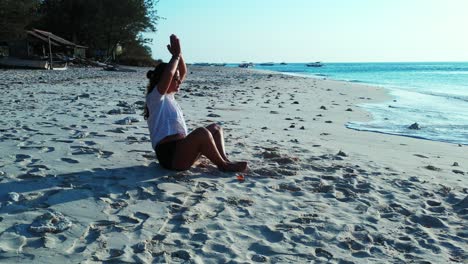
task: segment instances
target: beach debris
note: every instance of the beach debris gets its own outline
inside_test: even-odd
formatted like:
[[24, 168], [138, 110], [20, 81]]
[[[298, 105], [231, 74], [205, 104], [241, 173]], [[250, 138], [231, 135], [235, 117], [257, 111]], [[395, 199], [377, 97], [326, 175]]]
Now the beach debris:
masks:
[[464, 175], [465, 173], [463, 171], [459, 170], [452, 170], [453, 173]]
[[303, 126], [300, 127], [301, 130], [305, 130], [305, 127]]
[[76, 139], [80, 139], [88, 137], [90, 134], [89, 132], [81, 131], [76, 131], [76, 133], [72, 136], [71, 137]]
[[415, 156], [422, 158], [427, 158], [429, 157], [419, 154], [412, 154]]
[[131, 107], [131, 106], [128, 102], [124, 101], [119, 101], [117, 105], [118, 107], [122, 107], [126, 108], [127, 107]]
[[88, 93], [83, 93], [79, 95], [75, 98], [77, 99], [82, 98], [90, 98], [90, 94]]
[[208, 117], [222, 117], [220, 115], [212, 113], [211, 113], [206, 116]]
[[125, 107], [127, 108], [119, 109], [113, 109], [108, 111], [107, 114], [111, 115], [124, 114], [136, 114], [136, 110], [132, 107]]
[[270, 111], [270, 114], [279, 114], [279, 112], [277, 111]]
[[135, 102], [134, 101], [134, 105], [144, 106], [145, 105], [145, 101], [139, 100]]
[[299, 102], [297, 101], [295, 101], [291, 104], [299, 104]]
[[338, 156], [347, 157], [348, 155], [347, 154], [340, 150], [336, 155]]
[[426, 169], [434, 171], [441, 171], [441, 169], [436, 167], [432, 165], [429, 165], [425, 166]]
[[408, 127], [408, 129], [419, 130], [421, 129], [418, 123], [414, 123]]
[[451, 165], [453, 166], [457, 166], [458, 168], [459, 164], [458, 162], [455, 162]]
[[327, 108], [326, 107], [322, 105], [321, 107], [320, 105], [320, 109], [323, 110], [327, 110]]
[[240, 174], [236, 176], [237, 180], [240, 182], [244, 182], [245, 180], [245, 176], [241, 174]]
[[255, 262], [259, 262], [264, 263], [262, 262], [267, 262], [267, 258], [265, 256], [256, 254], [252, 256], [251, 259], [251, 260]]
[[333, 254], [332, 254], [329, 252], [321, 248], [316, 248], [315, 251], [316, 256], [319, 257], [323, 257], [329, 260], [333, 258]]
[[140, 122], [140, 120], [136, 118], [132, 117], [126, 117], [126, 118], [116, 121], [115, 124], [124, 125], [130, 125], [134, 123]]
[[347, 108], [345, 111], [353, 111], [351, 108]]
[[109, 64], [103, 67], [104, 72], [105, 71], [109, 71], [122, 72], [136, 72], [136, 70], [128, 68], [121, 67], [120, 65], [113, 65]]
[[106, 130], [106, 132], [119, 133], [124, 133], [128, 130], [125, 128], [119, 128], [121, 127], [113, 129]]
[[140, 242], [133, 246], [134, 252], [135, 253], [140, 253], [144, 252], [148, 250], [148, 241], [142, 241], [144, 242]]
[[440, 206], [441, 204], [441, 202], [436, 200], [427, 200], [426, 203], [431, 206]]
[[72, 222], [62, 214], [60, 212], [50, 211], [36, 218], [33, 223], [29, 227], [29, 231], [36, 233], [58, 233], [62, 232], [66, 230], [72, 226]]
[[281, 156], [281, 154], [275, 151], [266, 151], [261, 154], [263, 158], [268, 159], [276, 158], [280, 158]]
[[9, 194], [8, 192], [8, 197], [10, 201], [14, 202], [18, 202], [19, 201], [21, 196], [19, 196], [21, 195], [15, 192], [10, 192]]
[[228, 205], [239, 207], [246, 207], [251, 206], [254, 204], [253, 200], [240, 198], [236, 197], [228, 197], [226, 202], [227, 202]]
[[296, 192], [301, 191], [301, 188], [296, 185], [297, 184], [291, 183], [281, 183], [278, 187], [279, 190], [281, 191], [285, 191]]
[[334, 123], [330, 120], [326, 120], [328, 121], [325, 121], [325, 123]]

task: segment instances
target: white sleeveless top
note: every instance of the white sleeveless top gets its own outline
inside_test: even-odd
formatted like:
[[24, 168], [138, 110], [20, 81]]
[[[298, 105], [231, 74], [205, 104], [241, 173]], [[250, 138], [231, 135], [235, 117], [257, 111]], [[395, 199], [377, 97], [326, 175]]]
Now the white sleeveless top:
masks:
[[159, 142], [166, 137], [171, 135], [180, 134], [187, 135], [187, 128], [181, 108], [175, 100], [174, 93], [161, 95], [156, 86], [151, 93], [146, 96], [146, 102], [149, 112], [149, 117], [147, 119], [153, 150]]

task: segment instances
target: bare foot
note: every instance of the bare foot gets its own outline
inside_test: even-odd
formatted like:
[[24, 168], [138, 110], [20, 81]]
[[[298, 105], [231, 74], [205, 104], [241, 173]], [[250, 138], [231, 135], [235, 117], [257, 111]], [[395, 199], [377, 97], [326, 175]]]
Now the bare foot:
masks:
[[247, 162], [227, 162], [225, 166], [221, 167], [219, 167], [220, 170], [228, 172], [243, 172], [247, 170], [248, 168]]

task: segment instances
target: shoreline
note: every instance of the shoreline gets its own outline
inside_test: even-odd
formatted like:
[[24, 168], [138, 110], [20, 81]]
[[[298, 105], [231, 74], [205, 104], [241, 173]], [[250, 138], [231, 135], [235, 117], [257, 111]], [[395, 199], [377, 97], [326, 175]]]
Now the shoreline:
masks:
[[165, 170], [160, 167], [151, 146], [146, 123], [141, 115], [146, 84], [145, 67], [133, 73], [117, 73], [76, 68], [68, 72], [0, 71], [0, 115], [0, 145], [4, 151], [0, 154], [0, 231], [0, 253], [5, 262], [77, 263], [124, 262], [152, 263], [168, 262], [219, 263], [228, 262], [305, 263], [312, 262], [367, 263], [426, 261], [435, 263], [466, 260], [466, 213], [468, 209], [466, 149], [450, 144], [354, 130], [344, 127], [349, 120], [367, 120], [372, 116], [356, 104], [388, 98], [383, 88], [350, 83], [223, 67], [189, 67], [187, 79], [176, 97], [184, 113], [189, 130], [218, 122], [224, 129], [229, 159], [248, 161], [251, 168], [241, 183], [236, 174], [220, 172], [203, 157], [190, 171], [178, 172]]
[[[328, 80], [337, 82], [338, 84], [343, 83], [343, 84], [348, 83], [360, 85], [373, 87], [385, 90], [386, 98], [375, 101], [358, 104], [356, 106], [371, 114], [374, 117], [370, 120], [366, 120], [366, 122], [377, 120], [374, 115], [377, 114], [364, 105], [369, 104], [379, 106], [383, 108], [397, 101], [398, 96], [392, 93], [399, 91], [406, 91], [406, 89], [399, 87], [392, 87], [383, 84], [369, 83], [364, 81], [335, 79], [329, 77], [325, 75], [317, 74], [310, 74], [286, 72], [275, 71], [266, 69], [253, 69], [250, 70], [265, 72], [271, 72], [283, 74], [290, 76], [312, 78], [320, 80]], [[435, 138], [429, 134], [415, 135], [401, 131], [392, 131], [386, 132], [384, 128], [371, 128], [367, 127], [360, 121], [356, 120], [356, 125], [352, 120], [346, 124], [347, 129], [352, 129], [358, 131], [363, 131], [383, 134], [395, 136], [399, 136], [412, 138], [458, 145], [468, 146], [468, 142], [460, 142], [460, 139], [443, 139]], [[406, 124], [409, 126], [418, 121], [413, 121]]]

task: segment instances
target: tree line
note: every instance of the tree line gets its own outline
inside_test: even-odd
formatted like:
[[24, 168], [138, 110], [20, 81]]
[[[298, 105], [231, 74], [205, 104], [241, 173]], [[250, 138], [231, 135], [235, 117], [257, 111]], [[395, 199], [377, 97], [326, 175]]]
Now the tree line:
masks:
[[102, 56], [110, 56], [119, 44], [124, 49], [122, 56], [137, 59], [151, 59], [151, 49], [146, 45], [150, 40], [142, 38], [141, 32], [155, 32], [157, 23], [160, 18], [157, 14], [156, 6], [158, 1], [150, 0], [0, 0], [0, 40], [6, 41], [24, 37], [26, 29], [35, 28], [51, 32], [75, 43], [89, 47], [89, 52], [100, 51]]

